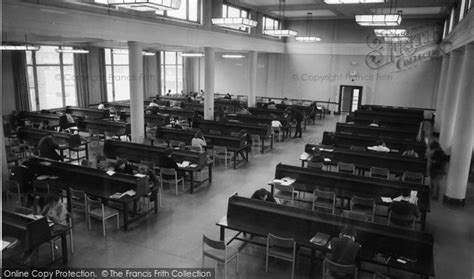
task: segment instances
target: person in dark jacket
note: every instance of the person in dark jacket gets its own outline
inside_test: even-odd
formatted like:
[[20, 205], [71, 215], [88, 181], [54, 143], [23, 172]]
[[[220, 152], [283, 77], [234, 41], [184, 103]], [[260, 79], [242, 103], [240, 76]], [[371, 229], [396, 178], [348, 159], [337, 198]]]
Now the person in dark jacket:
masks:
[[60, 161], [62, 160], [61, 156], [57, 153], [56, 149], [59, 149], [59, 147], [54, 141], [53, 137], [51, 133], [48, 133], [47, 135], [40, 139], [38, 146], [39, 154], [40, 157], [47, 158], [53, 160]]
[[431, 189], [434, 201], [439, 198], [440, 187], [440, 183], [445, 173], [445, 164], [448, 158], [448, 157], [442, 149], [439, 143], [435, 141], [430, 144], [429, 148], [430, 154], [429, 159], [430, 171]]
[[124, 174], [134, 175], [133, 170], [133, 169], [130, 164], [129, 165], [127, 160], [120, 159], [118, 160], [117, 160], [114, 172], [126, 173]]
[[[178, 178], [184, 177], [183, 176], [183, 172], [179, 171], [179, 168], [176, 162], [172, 157], [172, 151], [168, 149], [166, 150], [165, 150], [164, 154], [165, 155], [160, 158], [160, 165], [159, 163], [160, 168], [175, 169], [177, 172]], [[170, 175], [163, 175], [163, 178], [169, 180], [174, 179], [174, 177]]]
[[299, 112], [295, 110], [292, 110], [291, 114], [292, 114], [294, 120], [296, 121], [295, 134], [293, 138], [302, 138], [302, 127], [303, 115]]
[[259, 188], [261, 189], [256, 190], [251, 197], [252, 199], [256, 199], [271, 202], [276, 203], [276, 202], [271, 193], [267, 190], [263, 188]]
[[[401, 192], [401, 200], [397, 201], [393, 201], [391, 205], [389, 210], [400, 215], [408, 217], [412, 217], [413, 216], [417, 218], [419, 215], [419, 211], [417, 205], [410, 202], [410, 189], [403, 189]], [[413, 223], [411, 221], [407, 220], [392, 219], [391, 222], [396, 225], [401, 226], [409, 226]]]
[[[346, 225], [342, 230], [338, 238], [333, 238], [330, 243], [331, 251], [332, 251], [330, 259], [334, 262], [345, 265], [349, 265], [356, 264], [356, 260], [359, 254], [360, 249], [361, 245], [355, 242], [356, 232], [354, 227], [350, 225]], [[335, 278], [346, 278], [348, 277], [334, 272], [328, 271]]]

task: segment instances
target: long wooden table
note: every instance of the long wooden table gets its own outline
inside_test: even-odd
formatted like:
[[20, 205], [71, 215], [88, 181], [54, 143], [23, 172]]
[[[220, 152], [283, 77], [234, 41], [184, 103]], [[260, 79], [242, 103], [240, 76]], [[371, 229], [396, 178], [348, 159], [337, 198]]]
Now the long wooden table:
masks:
[[377, 127], [366, 125], [361, 125], [342, 123], [336, 123], [336, 132], [343, 133], [354, 134], [367, 135], [377, 137], [388, 137], [400, 139], [416, 140], [419, 131], [412, 131], [401, 128], [385, 127], [381, 126]]
[[361, 125], [367, 125], [371, 124], [375, 119], [380, 126], [395, 127], [406, 129], [412, 131], [418, 131], [420, 125], [423, 121], [423, 117], [403, 115], [391, 113], [378, 112], [366, 110], [358, 110], [354, 112], [353, 120], [356, 124]]
[[59, 126], [59, 119], [60, 115], [59, 114], [51, 113], [29, 112], [23, 111], [19, 113], [19, 118], [22, 120], [26, 120], [38, 125], [43, 121], [48, 121], [49, 125], [49, 126], [54, 127]]
[[112, 133], [117, 136], [126, 136], [130, 135], [131, 131], [131, 124], [129, 123], [117, 121], [108, 120], [94, 119], [80, 119], [78, 122], [78, 126], [79, 130], [83, 131], [87, 131], [94, 130], [99, 133], [103, 134], [106, 132]]
[[[129, 204], [136, 204], [140, 198], [151, 193], [157, 201], [157, 187], [150, 188], [149, 182], [147, 177], [139, 177], [120, 173], [116, 173], [110, 176], [102, 170], [59, 162], [38, 158], [30, 158], [28, 164], [30, 171], [38, 176], [42, 175], [57, 176], [56, 180], [51, 178], [44, 180], [53, 188], [66, 190], [68, 202], [68, 211], [72, 213], [71, 196], [70, 188], [83, 191], [88, 194], [102, 199], [112, 203], [117, 203], [121, 205], [121, 214], [123, 218], [124, 230], [127, 230], [130, 222], [129, 217]], [[114, 193], [123, 193], [129, 190], [133, 190], [137, 193], [133, 196], [125, 195], [119, 199], [110, 198]], [[158, 212], [158, 203], [155, 201], [154, 210], [156, 215]]]
[[[160, 166], [161, 158], [166, 156], [165, 152], [171, 149], [173, 159], [178, 162], [189, 161], [190, 165], [194, 164], [197, 166], [179, 167], [181, 171], [189, 173], [190, 191], [191, 195], [193, 192], [195, 187], [197, 187], [206, 181], [212, 182], [212, 161], [207, 161], [207, 154], [204, 152], [200, 152], [172, 149], [135, 143], [107, 140], [104, 144], [104, 153], [106, 157], [114, 159], [118, 157], [128, 158], [126, 159], [139, 164], [141, 160], [152, 162], [158, 167]], [[194, 173], [202, 171], [206, 167], [208, 167], [208, 172], [209, 176], [207, 180], [199, 181], [195, 186]]]
[[[423, 231], [426, 224], [426, 218], [427, 212], [430, 212], [430, 199], [428, 186], [420, 184], [389, 180], [385, 180], [343, 173], [323, 171], [281, 164], [278, 164], [275, 171], [275, 179], [280, 179], [284, 177], [290, 177], [296, 180], [294, 186], [298, 191], [311, 192], [316, 188], [320, 188], [324, 190], [335, 191], [337, 196], [343, 199], [350, 200], [353, 195], [374, 198], [378, 204], [384, 204], [381, 197], [387, 197], [394, 198], [400, 195], [402, 189], [407, 189], [417, 191], [418, 205], [421, 214], [420, 221]], [[273, 183], [271, 191], [273, 192]]]
[[[364, 151], [352, 150], [346, 148], [322, 146], [311, 144], [305, 144], [305, 152], [311, 155], [313, 154], [315, 149], [321, 147], [325, 149], [320, 151], [320, 154], [332, 161], [328, 162], [324, 164], [333, 165], [337, 165], [338, 162], [351, 163], [355, 165], [359, 169], [364, 170], [369, 170], [372, 166], [382, 168], [387, 168], [392, 173], [400, 175], [407, 171], [420, 173], [424, 175], [426, 174], [426, 169], [427, 163], [426, 159], [410, 157], [404, 157], [396, 153], [377, 152], [368, 150]], [[307, 160], [302, 160], [302, 167], [304, 167], [304, 162]], [[333, 151], [325, 151], [328, 149]]]
[[[318, 232], [324, 233], [337, 238], [344, 225], [349, 224], [353, 225], [357, 232], [356, 240], [362, 247], [358, 258], [362, 261], [397, 269], [420, 275], [424, 278], [434, 275], [433, 236], [428, 233], [403, 229], [403, 228], [394, 227], [321, 213], [316, 213], [311, 211], [253, 199], [245, 198], [234, 195], [229, 198], [226, 216], [215, 224], [220, 227], [220, 238], [223, 242], [225, 238], [225, 230], [231, 230], [239, 233], [230, 240], [236, 239], [251, 242], [248, 238], [239, 237], [241, 233], [247, 233], [256, 236], [266, 237], [270, 233], [282, 237], [293, 238], [298, 246], [311, 249], [311, 270], [310, 279], [314, 276], [314, 263], [316, 251], [331, 252], [327, 246], [320, 246], [312, 244], [309, 240]], [[378, 252], [391, 257], [387, 262], [381, 262], [376, 259]], [[405, 264], [397, 262], [400, 257], [412, 259]]]
[[[145, 124], [153, 124], [158, 126], [162, 126], [170, 124], [170, 115], [166, 114], [155, 114], [148, 113], [144, 114]], [[123, 111], [121, 112], [120, 113], [120, 118], [122, 121], [129, 122], [131, 117], [130, 112]]]
[[68, 106], [66, 108], [66, 112], [78, 117], [90, 118], [97, 119], [106, 119], [110, 117], [109, 110], [105, 109], [88, 108], [84, 108]]
[[234, 114], [228, 114], [226, 115], [227, 119], [236, 121], [244, 123], [254, 124], [271, 125], [274, 118], [270, 116], [256, 116], [252, 115]]
[[28, 127], [23, 127], [18, 130], [18, 138], [23, 141], [31, 144], [37, 146], [41, 138], [42, 138], [50, 134], [53, 136], [54, 140], [58, 145], [61, 158], [64, 158], [64, 151], [74, 147], [85, 146], [85, 159], [89, 159], [88, 142], [82, 139], [76, 144], [71, 144], [71, 137], [76, 136], [69, 133], [58, 132], [47, 130]]
[[362, 105], [360, 109], [362, 110], [366, 110], [376, 112], [390, 113], [394, 114], [401, 115], [416, 117], [423, 119], [424, 117], [424, 111], [428, 109], [417, 108], [399, 107], [390, 106], [374, 105]]
[[193, 126], [200, 129], [205, 133], [209, 134], [211, 130], [215, 130], [219, 131], [224, 135], [229, 135], [232, 133], [238, 133], [242, 130], [245, 130], [248, 134], [253, 135], [258, 135], [261, 140], [261, 153], [263, 154], [265, 150], [265, 140], [270, 138], [270, 149], [273, 149], [273, 137], [271, 137], [272, 130], [270, 125], [260, 125], [244, 123], [228, 122], [216, 121], [199, 119], [193, 122]]
[[408, 147], [413, 147], [414, 151], [418, 153], [419, 157], [424, 157], [426, 150], [426, 144], [423, 142], [418, 142], [414, 140], [408, 140], [396, 138], [386, 137], [376, 137], [368, 135], [351, 134], [336, 132], [324, 132], [322, 142], [323, 145], [333, 145], [337, 147], [349, 148], [352, 146], [360, 146], [364, 147], [375, 146], [379, 140], [383, 140], [388, 148], [397, 150], [401, 153], [408, 149]]
[[[219, 135], [204, 133], [207, 145], [206, 148], [213, 148], [213, 146], [222, 146], [226, 147], [228, 151], [232, 152], [234, 154], [233, 159], [233, 169], [237, 168], [237, 156], [240, 155], [242, 159], [241, 161], [245, 163], [248, 162], [249, 156], [248, 157], [249, 150], [249, 146], [246, 142], [245, 136], [235, 137], [231, 136]], [[188, 145], [191, 145], [192, 140], [196, 132], [197, 131], [193, 129], [189, 130], [178, 129], [163, 127], [158, 127], [156, 134], [156, 138], [163, 139], [169, 142], [169, 141], [174, 140], [181, 141]]]

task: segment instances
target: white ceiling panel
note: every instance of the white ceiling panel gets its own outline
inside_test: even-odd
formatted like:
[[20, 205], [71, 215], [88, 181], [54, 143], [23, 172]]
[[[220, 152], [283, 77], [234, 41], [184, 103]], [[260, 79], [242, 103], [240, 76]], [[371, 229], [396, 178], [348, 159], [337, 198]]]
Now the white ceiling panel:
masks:
[[[277, 5], [279, 4], [279, 0], [240, 0], [239, 3], [255, 6], [262, 6], [273, 5]], [[287, 5], [308, 4], [314, 4], [317, 2], [314, 0], [286, 0], [285, 3]]]
[[[312, 17], [316, 18], [317, 17], [322, 17], [335, 16], [337, 15], [330, 10], [326, 10], [322, 9], [320, 10], [286, 10], [284, 16], [287, 17], [306, 17], [309, 12], [313, 13], [312, 14]], [[271, 13], [277, 16], [280, 16], [279, 11], [271, 11]]]
[[[400, 10], [405, 15], [427, 15], [440, 14], [444, 12], [446, 8], [442, 7], [407, 7], [403, 8], [396, 8], [395, 12]], [[382, 9], [369, 9], [374, 13], [380, 14], [382, 13], [387, 14], [391, 12], [389, 8], [386, 8]], [[392, 9], [392, 14], [394, 11], [394, 9]]]

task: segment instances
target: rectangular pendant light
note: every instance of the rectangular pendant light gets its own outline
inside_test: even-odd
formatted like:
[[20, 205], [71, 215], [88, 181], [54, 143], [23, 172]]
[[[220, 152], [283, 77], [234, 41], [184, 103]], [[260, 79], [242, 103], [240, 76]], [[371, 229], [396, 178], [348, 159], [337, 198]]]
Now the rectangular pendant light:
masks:
[[178, 10], [181, 5], [181, 0], [108, 0], [107, 2], [109, 6], [114, 6], [126, 8], [135, 10], [140, 11], [146, 11], [169, 10]]
[[183, 57], [203, 57], [206, 55], [203, 53], [181, 53], [180, 55]]
[[362, 26], [399, 26], [402, 20], [402, 18], [401, 14], [381, 14], [379, 15], [355, 15], [355, 19], [358, 24]]
[[383, 3], [386, 1], [384, 0], [325, 0], [323, 1], [327, 4], [368, 4], [379, 3]]
[[378, 37], [402, 37], [407, 35], [407, 30], [405, 29], [374, 29], [374, 34]]
[[299, 42], [317, 42], [321, 41], [321, 38], [313, 36], [304, 37], [300, 37], [299, 36], [295, 37], [295, 40]]
[[146, 51], [142, 51], [142, 55], [145, 56], [155, 56], [155, 53], [154, 52]]
[[40, 48], [40, 46], [28, 45], [1, 45], [0, 48], [0, 50], [17, 50], [34, 51], [38, 51]]
[[224, 27], [233, 28], [252, 28], [257, 26], [257, 21], [242, 17], [227, 17], [225, 18], [212, 18], [212, 24]]
[[81, 54], [85, 54], [89, 53], [89, 50], [83, 49], [73, 49], [67, 48], [69, 49], [63, 49], [60, 48], [56, 49], [56, 52], [61, 53], [66, 53]]
[[287, 37], [296, 36], [297, 34], [297, 32], [292, 30], [271, 29], [269, 30], [264, 30], [263, 33], [265, 35], [276, 37]]
[[387, 43], [397, 43], [410, 42], [410, 38], [408, 37], [384, 37], [384, 41]]
[[223, 57], [221, 58], [232, 59], [242, 59], [246, 57], [244, 55], [234, 54], [225, 54], [221, 56]]

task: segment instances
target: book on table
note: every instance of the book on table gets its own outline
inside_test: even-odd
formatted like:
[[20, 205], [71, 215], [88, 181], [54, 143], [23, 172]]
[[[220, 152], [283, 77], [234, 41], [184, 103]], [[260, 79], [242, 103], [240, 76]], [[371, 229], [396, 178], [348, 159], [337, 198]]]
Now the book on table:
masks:
[[312, 238], [311, 238], [310, 242], [314, 244], [319, 246], [323, 246], [327, 245], [331, 237], [330, 236], [330, 235], [320, 232], [319, 232]]
[[274, 178], [273, 183], [277, 183], [283, 186], [289, 186], [293, 184], [296, 180], [292, 178], [288, 177], [285, 177], [280, 179], [275, 179]]

